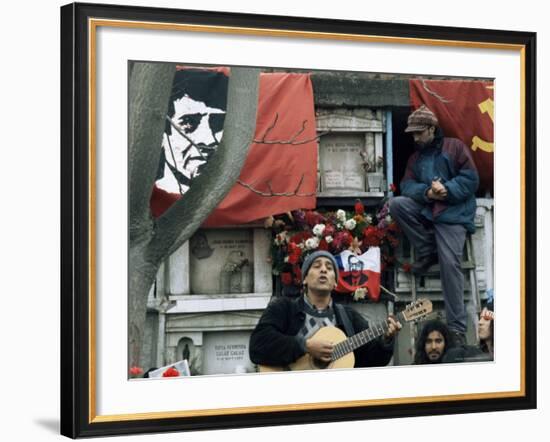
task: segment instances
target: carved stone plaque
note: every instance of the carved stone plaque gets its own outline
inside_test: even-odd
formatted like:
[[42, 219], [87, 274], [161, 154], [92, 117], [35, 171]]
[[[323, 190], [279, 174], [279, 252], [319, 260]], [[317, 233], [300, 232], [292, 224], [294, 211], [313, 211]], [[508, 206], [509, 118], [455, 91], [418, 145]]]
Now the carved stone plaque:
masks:
[[254, 279], [253, 270], [254, 265], [253, 248], [253, 234], [251, 230], [239, 229], [210, 230], [206, 229], [197, 232], [190, 240], [190, 285], [192, 294], [216, 294], [249, 293], [253, 292]]
[[323, 135], [320, 141], [320, 165], [322, 181], [322, 192], [336, 195], [354, 192], [365, 192], [365, 174], [362, 165], [362, 156], [359, 154], [365, 150], [365, 134], [344, 133]]
[[224, 374], [253, 372], [255, 371], [253, 363], [249, 360], [249, 342], [250, 332], [244, 331], [229, 331], [227, 332], [212, 332], [204, 334], [203, 355], [203, 374]]

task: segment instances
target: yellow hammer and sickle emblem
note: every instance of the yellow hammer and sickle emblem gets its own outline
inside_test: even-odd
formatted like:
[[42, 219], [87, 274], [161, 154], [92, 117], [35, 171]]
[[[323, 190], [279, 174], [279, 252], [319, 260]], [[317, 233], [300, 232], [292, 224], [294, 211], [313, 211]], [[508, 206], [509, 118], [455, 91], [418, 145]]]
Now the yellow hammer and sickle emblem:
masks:
[[[486, 152], [494, 152], [494, 143], [486, 141], [475, 135], [472, 139], [472, 144], [471, 148], [474, 152], [475, 150], [480, 149]], [[482, 114], [488, 113], [494, 124], [494, 102], [490, 97], [488, 99], [478, 104], [478, 106]]]

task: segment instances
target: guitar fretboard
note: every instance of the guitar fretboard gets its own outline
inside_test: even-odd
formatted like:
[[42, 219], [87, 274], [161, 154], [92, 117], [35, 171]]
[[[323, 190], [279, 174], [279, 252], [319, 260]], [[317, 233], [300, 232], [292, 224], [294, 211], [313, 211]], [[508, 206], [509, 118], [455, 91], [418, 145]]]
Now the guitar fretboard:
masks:
[[[379, 321], [372, 326], [335, 345], [334, 348], [331, 359], [334, 361], [342, 357], [360, 347], [370, 342], [386, 333], [389, 327], [387, 321]], [[399, 321], [404, 321], [401, 312], [397, 316]]]

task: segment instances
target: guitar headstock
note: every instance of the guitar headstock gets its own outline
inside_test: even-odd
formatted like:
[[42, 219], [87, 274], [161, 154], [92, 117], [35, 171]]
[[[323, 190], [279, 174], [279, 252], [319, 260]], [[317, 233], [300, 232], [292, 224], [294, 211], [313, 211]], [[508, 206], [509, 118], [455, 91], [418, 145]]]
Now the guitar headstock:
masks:
[[433, 310], [432, 303], [429, 299], [422, 298], [408, 305], [401, 313], [405, 321], [407, 322], [419, 319], [428, 315]]

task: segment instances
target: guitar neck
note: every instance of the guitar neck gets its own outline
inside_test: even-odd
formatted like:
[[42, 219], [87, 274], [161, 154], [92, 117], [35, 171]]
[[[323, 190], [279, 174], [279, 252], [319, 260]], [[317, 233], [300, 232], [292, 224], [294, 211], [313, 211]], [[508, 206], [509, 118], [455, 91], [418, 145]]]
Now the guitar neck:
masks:
[[[387, 321], [385, 320], [376, 323], [372, 326], [362, 331], [335, 345], [332, 355], [332, 361], [336, 360], [342, 357], [360, 347], [368, 343], [385, 334], [389, 327]], [[403, 321], [403, 317], [400, 312], [397, 316], [399, 321]]]

